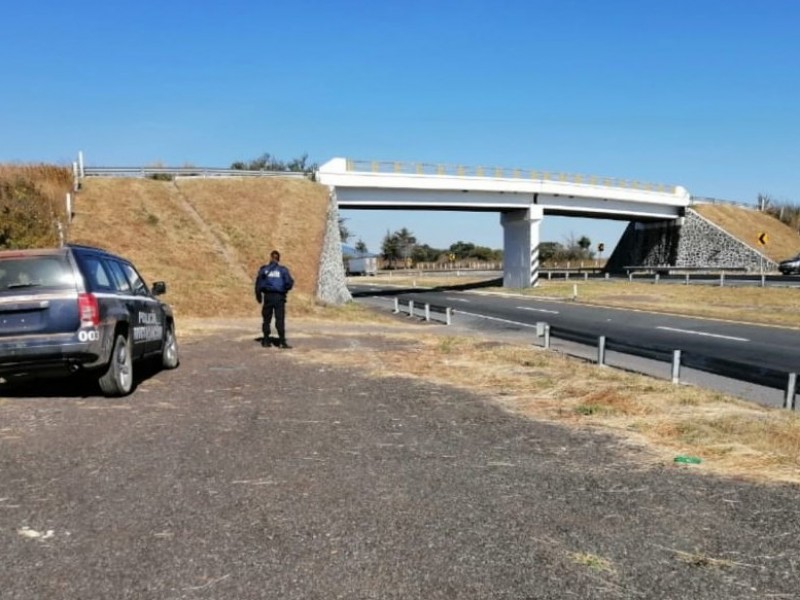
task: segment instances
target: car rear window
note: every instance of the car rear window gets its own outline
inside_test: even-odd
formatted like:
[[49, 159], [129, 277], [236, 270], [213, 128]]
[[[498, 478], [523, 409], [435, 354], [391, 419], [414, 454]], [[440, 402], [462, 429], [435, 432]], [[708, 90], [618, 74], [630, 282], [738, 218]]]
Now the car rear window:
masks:
[[59, 256], [26, 256], [22, 257], [0, 257], [0, 292], [19, 289], [39, 288], [74, 289], [76, 285], [72, 270], [65, 257]]

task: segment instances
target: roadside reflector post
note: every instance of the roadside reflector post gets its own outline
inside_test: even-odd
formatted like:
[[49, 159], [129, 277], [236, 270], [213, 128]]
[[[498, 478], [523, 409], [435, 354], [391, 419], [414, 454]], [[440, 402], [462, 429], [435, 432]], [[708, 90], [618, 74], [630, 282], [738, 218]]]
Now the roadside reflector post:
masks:
[[569, 271], [565, 271], [565, 280], [568, 280], [570, 275]]
[[547, 279], [550, 280], [552, 279], [552, 271], [548, 271], [547, 274]]
[[394, 299], [394, 308], [393, 312], [396, 314], [400, 312], [399, 303], [399, 299], [400, 298], [396, 297]]
[[720, 287], [724, 287], [725, 277], [724, 271], [723, 270], [720, 274]]
[[763, 274], [761, 274], [761, 286], [762, 288], [765, 287], [765, 277], [767, 277]]
[[414, 302], [413, 300], [409, 300], [408, 305], [408, 309], [409, 317], [413, 316], [414, 312]]
[[673, 353], [672, 365], [671, 374], [671, 382], [674, 384], [678, 384], [680, 381], [681, 354], [681, 350], [674, 350]]
[[610, 273], [606, 272], [604, 276], [606, 280], [609, 280], [610, 278]]
[[545, 333], [546, 326], [547, 326], [546, 322], [540, 321], [536, 323], [536, 333], [537, 337], [543, 337]]
[[633, 272], [631, 271], [628, 272], [629, 282], [632, 282], [633, 280]]
[[654, 276], [654, 283], [657, 284], [659, 283], [660, 277], [659, 273], [657, 271]]
[[430, 305], [429, 303], [425, 303], [424, 307], [425, 313], [425, 321], [430, 321]]
[[549, 324], [545, 323], [544, 326], [544, 348], [549, 350], [550, 346], [550, 328]]
[[446, 321], [446, 325], [451, 325], [451, 318], [452, 310], [450, 307], [446, 307], [445, 312]]
[[597, 362], [599, 366], [604, 366], [605, 364], [606, 336], [598, 336]]
[[689, 286], [690, 276], [688, 272], [687, 272], [685, 275], [685, 285]]
[[784, 401], [784, 408], [792, 411], [795, 407], [795, 398], [797, 375], [796, 373], [789, 373], [788, 378]]
[[585, 273], [584, 271], [584, 279], [585, 281], [588, 280], [588, 279], [589, 274], [587, 270]]
[[577, 284], [573, 284], [573, 301], [577, 300], [578, 294], [578, 288]]

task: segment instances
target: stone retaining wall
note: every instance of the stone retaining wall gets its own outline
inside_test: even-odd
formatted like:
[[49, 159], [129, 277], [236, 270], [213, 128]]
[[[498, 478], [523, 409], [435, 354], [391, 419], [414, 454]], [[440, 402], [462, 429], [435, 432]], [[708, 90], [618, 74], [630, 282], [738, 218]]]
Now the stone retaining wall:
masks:
[[341, 241], [339, 226], [339, 217], [336, 199], [332, 194], [330, 199], [327, 218], [327, 222], [319, 269], [317, 291], [317, 299], [321, 302], [334, 305], [341, 305], [353, 299], [346, 285], [346, 278], [342, 256]]
[[697, 268], [710, 268], [741, 267], [748, 271], [773, 270], [777, 269], [776, 263], [691, 209], [687, 209], [685, 216], [676, 220], [651, 223], [631, 222], [608, 261], [606, 269], [612, 272], [622, 272], [626, 266], [665, 266]]

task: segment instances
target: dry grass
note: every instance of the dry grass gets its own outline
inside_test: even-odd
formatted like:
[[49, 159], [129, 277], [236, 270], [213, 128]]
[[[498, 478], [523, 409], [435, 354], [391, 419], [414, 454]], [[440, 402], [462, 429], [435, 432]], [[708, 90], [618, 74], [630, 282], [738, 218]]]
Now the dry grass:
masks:
[[[168, 282], [168, 299], [179, 315], [207, 316], [258, 314], [253, 294], [251, 277], [273, 247], [280, 249], [298, 284], [290, 298], [293, 314], [313, 314], [315, 309], [314, 294], [327, 204], [327, 190], [310, 182], [291, 180], [246, 180], [166, 182], [143, 179], [87, 179], [76, 203], [76, 217], [71, 230], [70, 241], [100, 246], [121, 254], [135, 263], [147, 281], [164, 280]], [[199, 220], [186, 205], [194, 208], [202, 216]]]
[[[800, 250], [800, 236], [797, 231], [771, 216], [756, 210], [731, 205], [719, 204], [699, 204], [692, 207], [698, 213], [721, 227], [732, 235], [776, 262], [797, 254]], [[764, 247], [758, 243], [758, 237], [764, 231], [768, 236], [768, 244]]]
[[300, 348], [298, 354], [302, 359], [342, 366], [356, 366], [373, 376], [406, 376], [451, 385], [482, 394], [513, 412], [529, 417], [560, 422], [571, 426], [599, 428], [613, 432], [637, 450], [642, 460], [671, 464], [677, 454], [689, 454], [704, 459], [699, 469], [758, 480], [800, 482], [800, 416], [784, 411], [765, 408], [714, 392], [686, 386], [677, 386], [647, 377], [598, 367], [586, 362], [534, 348], [455, 336], [392, 332], [383, 326], [381, 335], [394, 339], [396, 349], [365, 353], [362, 347], [335, 352]]

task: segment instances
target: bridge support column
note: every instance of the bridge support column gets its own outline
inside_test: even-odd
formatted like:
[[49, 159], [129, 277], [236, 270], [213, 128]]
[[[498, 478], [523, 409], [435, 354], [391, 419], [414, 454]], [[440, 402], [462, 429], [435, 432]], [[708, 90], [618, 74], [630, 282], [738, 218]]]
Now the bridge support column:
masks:
[[501, 214], [501, 223], [504, 233], [503, 286], [510, 288], [523, 288], [534, 287], [538, 284], [539, 266], [539, 228], [543, 215], [542, 207], [531, 205], [528, 209], [505, 212]]

